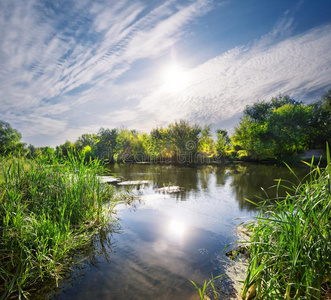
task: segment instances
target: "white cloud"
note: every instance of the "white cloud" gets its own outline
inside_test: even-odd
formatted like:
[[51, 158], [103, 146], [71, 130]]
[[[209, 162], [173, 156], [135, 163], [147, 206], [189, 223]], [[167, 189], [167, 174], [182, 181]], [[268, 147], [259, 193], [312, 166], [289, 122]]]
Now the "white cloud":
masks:
[[[59, 7], [55, 2], [56, 12], [47, 4], [36, 1], [18, 1], [2, 3], [0, 13], [0, 23], [2, 30], [0, 38], [0, 83], [1, 99], [0, 118], [16, 115], [21, 115], [15, 120], [12, 116], [13, 126], [17, 125], [23, 136], [38, 132], [38, 120], [41, 127], [47, 119], [49, 134], [62, 134], [71, 126], [69, 121], [60, 125], [56, 118], [79, 104], [94, 101], [93, 95], [114, 81], [130, 68], [131, 64], [139, 59], [154, 57], [162, 54], [178, 40], [188, 22], [205, 13], [210, 6], [210, 2], [205, 0], [189, 1], [180, 7], [176, 7], [173, 0], [167, 1], [150, 11], [142, 2], [114, 1], [109, 4], [96, 4], [91, 0], [77, 5], [69, 1], [64, 3], [69, 9]], [[51, 130], [52, 124], [63, 130]], [[76, 97], [68, 96], [72, 92]], [[85, 99], [79, 101], [80, 96]], [[30, 126], [23, 126], [24, 122]]]
[[[86, 0], [78, 3], [67, 1], [71, 9], [55, 12], [38, 1], [18, 1], [2, 3], [0, 13], [0, 24], [2, 31], [0, 38], [0, 117], [21, 131], [26, 140], [37, 141], [35, 145], [58, 144], [67, 139], [74, 140], [83, 132], [95, 132], [101, 127], [115, 127], [123, 125], [148, 132], [152, 127], [166, 124], [180, 118], [184, 118], [210, 124], [223, 122], [233, 124], [247, 104], [251, 104], [258, 100], [267, 100], [280, 93], [287, 93], [301, 100], [307, 95], [330, 86], [331, 62], [331, 25], [326, 25], [295, 36], [292, 32], [293, 16], [287, 12], [270, 32], [251, 44], [235, 48], [196, 67], [186, 71], [186, 85], [179, 92], [168, 91], [161, 84], [156, 71], [140, 78], [133, 76], [131, 81], [117, 81], [130, 72], [134, 63], [142, 59], [155, 62], [157, 58], [170, 51], [177, 41], [184, 38], [188, 24], [212, 9], [213, 4], [210, 0], [181, 1], [169, 0], [152, 9], [139, 1], [115, 1], [108, 5]], [[159, 61], [155, 68], [160, 68]]]
[[166, 19], [159, 22], [156, 26], [140, 32], [130, 41], [128, 48], [124, 56], [129, 61], [135, 60], [139, 58], [149, 57], [157, 55], [168, 49], [179, 39], [183, 32], [177, 30], [185, 25], [194, 18], [206, 12], [206, 7], [210, 1], [198, 0], [190, 5], [181, 9], [177, 12], [169, 11]]
[[[169, 122], [175, 119], [184, 118], [207, 123], [218, 123], [239, 115], [243, 110], [245, 106], [260, 100], [269, 100], [280, 93], [286, 93], [300, 100], [306, 100], [305, 95], [331, 86], [330, 78], [331, 70], [331, 25], [327, 25], [296, 36], [286, 38], [271, 44], [270, 38], [274, 35], [269, 35], [268, 39], [264, 38], [250, 46], [235, 48], [187, 72], [188, 82], [185, 88], [180, 93], [164, 92], [162, 87], [144, 98], [139, 107], [141, 114], [147, 113], [157, 115], [160, 124]], [[288, 23], [284, 22], [286, 28]]]
[[42, 116], [37, 114], [32, 113], [30, 114], [22, 114], [18, 116], [15, 114], [6, 114], [6, 121], [12, 124], [13, 123], [17, 124], [21, 129], [19, 130], [22, 134], [24, 132], [23, 140], [26, 140], [34, 136], [42, 135], [49, 136], [57, 136], [63, 132], [66, 128], [67, 124], [67, 120], [57, 120], [46, 116]]

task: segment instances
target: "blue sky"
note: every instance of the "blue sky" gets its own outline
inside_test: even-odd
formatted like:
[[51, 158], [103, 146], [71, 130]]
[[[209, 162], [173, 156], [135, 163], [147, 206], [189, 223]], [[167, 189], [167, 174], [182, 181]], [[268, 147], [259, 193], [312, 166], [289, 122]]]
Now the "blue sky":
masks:
[[331, 1], [327, 0], [239, 0], [135, 1], [59, 0], [50, 1], [0, 0], [0, 119], [8, 122], [22, 133], [24, 142], [40, 146], [55, 146], [68, 140], [75, 141], [82, 133], [96, 133], [100, 127], [113, 128], [123, 126], [143, 132], [149, 132], [153, 127], [166, 125], [174, 120], [183, 119], [231, 131], [239, 119], [245, 106], [260, 100], [268, 100], [281, 93], [290, 95], [296, 99], [308, 102], [318, 100], [331, 86]]

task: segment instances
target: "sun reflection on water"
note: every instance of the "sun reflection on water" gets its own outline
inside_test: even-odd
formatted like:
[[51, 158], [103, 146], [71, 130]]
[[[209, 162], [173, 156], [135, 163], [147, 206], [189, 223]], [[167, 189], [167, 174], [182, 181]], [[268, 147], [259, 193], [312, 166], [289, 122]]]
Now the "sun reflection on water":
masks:
[[179, 239], [183, 238], [186, 232], [187, 228], [185, 224], [181, 221], [174, 219], [173, 219], [169, 221], [167, 230], [170, 237]]

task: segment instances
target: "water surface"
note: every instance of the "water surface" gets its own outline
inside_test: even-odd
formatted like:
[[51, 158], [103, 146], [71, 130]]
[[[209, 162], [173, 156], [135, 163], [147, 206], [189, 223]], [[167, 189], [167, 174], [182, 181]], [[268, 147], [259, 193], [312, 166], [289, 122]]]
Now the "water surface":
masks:
[[[253, 218], [256, 214], [255, 206], [244, 199], [248, 198], [255, 201], [264, 194], [262, 187], [273, 197], [276, 192], [270, 186], [275, 185], [275, 178], [295, 180], [288, 170], [282, 167], [250, 164], [245, 165], [239, 164], [225, 166], [179, 167], [163, 165], [150, 165], [127, 164], [110, 166], [110, 171], [121, 176], [126, 180], [148, 180], [147, 184], [132, 186], [133, 193], [140, 196], [140, 200], [135, 202], [133, 206], [118, 205], [117, 212], [121, 229], [117, 232], [100, 234], [85, 254], [88, 258], [84, 264], [75, 268], [73, 273], [60, 284], [59, 292], [51, 297], [55, 299], [200, 299], [189, 279], [201, 284], [212, 274], [216, 276], [223, 273], [229, 260], [221, 251], [227, 245], [236, 241], [235, 227], [242, 222]], [[156, 188], [175, 185], [184, 188], [181, 193], [167, 194], [155, 191]], [[225, 277], [218, 283], [224, 293], [222, 297], [226, 299], [231, 293], [231, 281]], [[116, 187], [123, 190], [128, 187]], [[298, 169], [299, 173], [306, 172]]]

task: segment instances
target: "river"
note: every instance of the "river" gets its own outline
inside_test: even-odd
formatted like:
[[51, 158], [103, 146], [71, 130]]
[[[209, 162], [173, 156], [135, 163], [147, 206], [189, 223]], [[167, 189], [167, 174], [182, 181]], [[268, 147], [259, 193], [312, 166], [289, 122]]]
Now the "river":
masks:
[[[73, 273], [68, 275], [66, 280], [60, 282], [59, 288], [50, 299], [180, 299], [200, 299], [190, 279], [200, 285], [212, 275], [224, 274], [229, 261], [221, 249], [236, 241], [235, 228], [239, 223], [252, 219], [256, 214], [256, 207], [245, 200], [247, 198], [257, 202], [259, 196], [263, 196], [262, 187], [271, 197], [275, 197], [275, 189], [268, 188], [276, 183], [274, 179], [279, 178], [295, 181], [295, 177], [284, 167], [269, 165], [245, 164], [236, 164], [221, 166], [179, 167], [164, 165], [121, 164], [109, 167], [110, 172], [117, 174], [126, 180], [147, 180], [145, 184], [129, 186], [134, 194], [140, 198], [131, 205], [118, 204], [117, 213], [119, 228], [112, 233], [102, 232], [79, 258], [87, 257], [83, 264], [73, 268]], [[218, 283], [223, 299], [229, 298], [232, 292], [231, 280], [225, 276]], [[167, 186], [179, 186], [184, 189], [177, 193], [168, 194], [155, 190]], [[126, 189], [124, 185], [117, 189]], [[302, 168], [296, 172], [303, 173]]]

